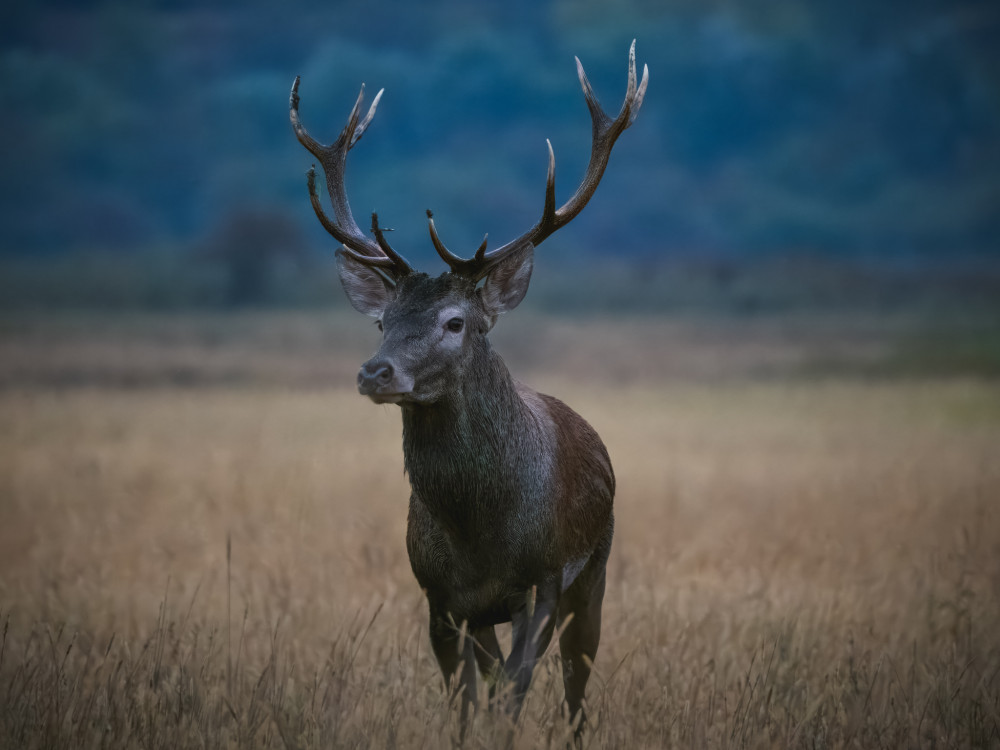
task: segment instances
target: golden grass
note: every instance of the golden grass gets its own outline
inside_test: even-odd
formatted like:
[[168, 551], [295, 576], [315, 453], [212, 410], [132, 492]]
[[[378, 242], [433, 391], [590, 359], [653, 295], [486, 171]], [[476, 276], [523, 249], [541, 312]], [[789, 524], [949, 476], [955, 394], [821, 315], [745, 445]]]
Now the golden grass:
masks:
[[[404, 546], [407, 484], [402, 472], [399, 417], [395, 407], [375, 407], [350, 390], [302, 384], [292, 388], [264, 378], [248, 385], [53, 388], [20, 384], [0, 392], [0, 747], [445, 747], [456, 730], [427, 641], [425, 604], [409, 569]], [[568, 401], [592, 422], [608, 444], [619, 480], [616, 537], [609, 572], [604, 634], [590, 690], [592, 747], [997, 747], [1000, 734], [1000, 383], [982, 381], [722, 380], [710, 383], [645, 376], [629, 388], [613, 388], [599, 358], [582, 377], [559, 377], [559, 360], [525, 378]], [[559, 747], [566, 740], [557, 657], [552, 653], [537, 671], [516, 746]], [[504, 719], [478, 715], [468, 745], [491, 748], [507, 737]], [[309, 355], [353, 363], [364, 357], [363, 349]]]

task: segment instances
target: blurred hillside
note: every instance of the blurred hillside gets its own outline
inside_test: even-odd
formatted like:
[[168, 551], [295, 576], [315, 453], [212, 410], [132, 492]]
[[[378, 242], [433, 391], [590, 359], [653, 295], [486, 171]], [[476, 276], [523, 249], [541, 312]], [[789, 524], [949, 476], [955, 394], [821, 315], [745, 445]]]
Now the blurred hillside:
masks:
[[304, 174], [312, 159], [293, 138], [287, 119], [288, 90], [295, 74], [302, 74], [302, 115], [311, 132], [326, 142], [337, 136], [361, 83], [387, 90], [370, 133], [351, 155], [347, 183], [356, 215], [378, 209], [384, 225], [397, 228], [392, 243], [419, 264], [432, 264], [423, 211], [433, 207], [444, 239], [452, 248], [473, 250], [486, 231], [497, 244], [523, 231], [541, 211], [548, 137], [557, 151], [559, 200], [574, 189], [588, 157], [590, 127], [572, 62], [578, 54], [606, 108], [616, 109], [624, 92], [628, 43], [636, 36], [639, 62], [650, 65], [650, 87], [642, 115], [618, 145], [595, 201], [575, 223], [545, 244], [552, 257], [614, 255], [640, 259], [689, 258], [728, 263], [789, 251], [854, 257], [932, 260], [996, 255], [1000, 241], [1000, 6], [989, 2], [747, 2], [511, 0], [503, 4], [382, 0], [376, 3], [118, 2], [50, 0], [3, 5], [0, 19], [0, 254], [38, 257], [72, 250], [139, 255], [155, 267], [161, 257], [192, 253], [231, 226], [233, 216], [260, 206], [302, 229], [295, 243], [332, 251], [307, 202]]

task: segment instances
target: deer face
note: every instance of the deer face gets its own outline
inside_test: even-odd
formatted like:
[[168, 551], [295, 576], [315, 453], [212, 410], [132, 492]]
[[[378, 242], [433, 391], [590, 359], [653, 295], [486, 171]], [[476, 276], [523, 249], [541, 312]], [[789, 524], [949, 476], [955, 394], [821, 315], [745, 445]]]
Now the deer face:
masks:
[[384, 335], [378, 352], [361, 367], [358, 377], [359, 392], [377, 403], [431, 404], [450, 393], [461, 389], [477, 355], [487, 348], [486, 336], [499, 315], [516, 307], [526, 293], [532, 268], [533, 250], [530, 245], [491, 269], [481, 287], [466, 276], [449, 273], [433, 278], [425, 274], [407, 274], [394, 285], [370, 268], [344, 253], [338, 253], [338, 265], [343, 286], [354, 308], [376, 319]]

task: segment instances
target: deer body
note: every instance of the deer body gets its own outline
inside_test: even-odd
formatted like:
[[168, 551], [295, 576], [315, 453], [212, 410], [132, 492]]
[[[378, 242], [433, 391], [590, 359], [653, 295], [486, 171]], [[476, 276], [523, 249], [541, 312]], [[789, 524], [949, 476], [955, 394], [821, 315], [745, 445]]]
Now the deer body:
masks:
[[476, 373], [490, 386], [488, 399], [475, 389], [433, 407], [403, 406], [404, 460], [412, 487], [407, 544], [413, 571], [435, 608], [474, 628], [511, 621], [513, 613], [524, 607], [533, 586], [550, 582], [559, 593], [571, 584], [606, 534], [610, 542], [614, 479], [608, 454], [595, 431], [563, 403], [514, 382], [497, 354], [486, 348], [484, 370]]
[[[612, 539], [614, 479], [608, 454], [593, 428], [559, 401], [515, 385], [495, 355], [507, 390], [502, 404], [449, 404], [439, 413], [425, 415], [426, 408], [404, 408], [404, 455], [413, 490], [409, 508], [407, 547], [413, 571], [429, 601], [431, 642], [448, 680], [463, 660], [468, 667], [464, 698], [474, 703], [474, 662], [487, 677], [504, 665], [493, 627], [498, 623], [513, 622], [513, 647], [505, 670], [514, 683], [515, 716], [527, 690], [535, 663], [549, 645], [555, 626], [564, 626], [561, 653], [566, 662], [566, 696], [573, 717], [581, 710], [586, 679], [597, 650], [606, 563]], [[456, 623], [467, 623], [470, 636], [462, 653]]]
[[[374, 214], [371, 221], [374, 240], [362, 234], [351, 214], [343, 182], [346, 155], [371, 122], [381, 91], [364, 119], [360, 118], [361, 96], [336, 144], [324, 147], [307, 135], [298, 118], [298, 78], [291, 95], [291, 120], [299, 140], [323, 163], [335, 219], [326, 218], [315, 190], [314, 171], [309, 172], [309, 193], [319, 220], [343, 246], [336, 253], [342, 284], [354, 308], [375, 318], [384, 334], [378, 352], [360, 368], [358, 390], [377, 403], [396, 403], [402, 410], [404, 463], [412, 487], [406, 542], [412, 569], [429, 602], [431, 644], [447, 685], [457, 673], [463, 697], [462, 727], [476, 698], [476, 668], [489, 679], [491, 700], [501, 675], [513, 684], [509, 709], [517, 718], [535, 666], [558, 628], [566, 698], [578, 737], [584, 726], [583, 695], [599, 643], [606, 565], [612, 540], [615, 481], [608, 453], [593, 427], [563, 403], [515, 381], [486, 336], [499, 316], [518, 306], [528, 289], [535, 246], [579, 213], [596, 189], [616, 138], [635, 118], [646, 89], [647, 73], [637, 85], [633, 42], [629, 63], [629, 89], [621, 113], [612, 121], [596, 101], [578, 60], [578, 72], [593, 122], [593, 149], [585, 180], [566, 204], [555, 209], [554, 158], [550, 144], [545, 206], [540, 222], [519, 238], [487, 254], [485, 240], [473, 257], [465, 261], [443, 247], [431, 218], [431, 241], [452, 270], [435, 278], [416, 272], [389, 246]], [[506, 660], [500, 650], [494, 625], [512, 622], [512, 648]]]

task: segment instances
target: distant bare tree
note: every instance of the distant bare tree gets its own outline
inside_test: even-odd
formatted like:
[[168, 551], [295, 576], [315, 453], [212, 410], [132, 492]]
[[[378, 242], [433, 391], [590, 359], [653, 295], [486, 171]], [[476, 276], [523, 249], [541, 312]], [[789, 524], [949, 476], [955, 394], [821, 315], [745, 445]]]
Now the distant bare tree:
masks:
[[268, 300], [277, 263], [288, 262], [300, 267], [307, 263], [308, 257], [306, 241], [296, 222], [285, 212], [279, 209], [242, 206], [227, 214], [198, 248], [197, 253], [203, 259], [220, 263], [226, 267], [228, 276], [226, 300], [230, 306], [238, 307], [262, 304]]

